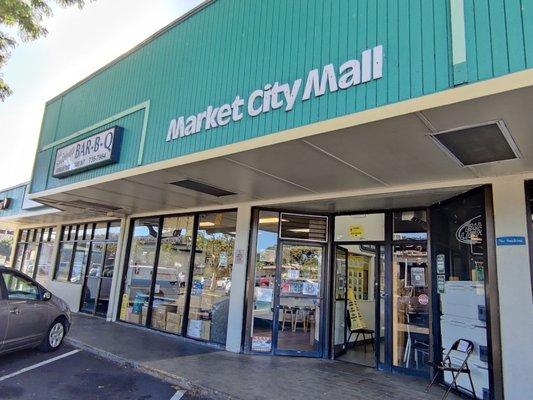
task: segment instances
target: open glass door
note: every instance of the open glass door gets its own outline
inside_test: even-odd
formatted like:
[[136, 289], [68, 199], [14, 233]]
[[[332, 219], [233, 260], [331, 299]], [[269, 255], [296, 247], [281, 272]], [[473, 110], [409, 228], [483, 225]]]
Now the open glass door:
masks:
[[347, 277], [347, 269], [348, 251], [344, 248], [336, 245], [335, 252], [335, 285], [334, 318], [334, 328], [333, 347], [334, 357], [337, 358], [345, 354], [346, 354], [346, 331], [346, 297], [347, 289], [346, 285]]
[[[335, 303], [335, 358], [371, 367], [375, 367], [380, 354], [380, 347], [385, 336], [381, 334], [382, 316], [380, 282], [382, 277], [384, 254], [381, 246], [370, 244], [345, 244], [336, 246], [337, 262], [337, 290], [344, 279], [344, 289], [336, 291], [338, 296]], [[344, 341], [342, 346], [337, 345], [340, 340]], [[341, 259], [344, 254], [344, 265]]]
[[310, 245], [298, 243], [281, 243], [279, 252], [277, 271], [276, 304], [278, 312], [277, 327], [274, 331], [275, 354], [319, 356], [321, 352], [320, 339], [321, 301], [321, 282], [323, 270], [323, 258], [324, 248], [320, 245]]

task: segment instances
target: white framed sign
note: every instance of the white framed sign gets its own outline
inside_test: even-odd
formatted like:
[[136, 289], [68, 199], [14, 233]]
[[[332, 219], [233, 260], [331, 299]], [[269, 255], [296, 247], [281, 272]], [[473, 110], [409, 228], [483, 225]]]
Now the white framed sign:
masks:
[[78, 141], [57, 149], [54, 165], [53, 177], [57, 178], [61, 178], [87, 170], [118, 162], [122, 140], [123, 127], [115, 126]]

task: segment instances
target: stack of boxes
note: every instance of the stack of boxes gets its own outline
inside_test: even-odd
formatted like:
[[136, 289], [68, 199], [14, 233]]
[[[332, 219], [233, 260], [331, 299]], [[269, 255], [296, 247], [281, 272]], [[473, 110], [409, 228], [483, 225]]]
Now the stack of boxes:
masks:
[[[210, 340], [211, 322], [211, 312], [214, 296], [207, 294], [192, 294], [190, 299], [189, 316], [189, 320], [187, 332], [188, 336], [205, 340]], [[185, 295], [180, 295], [174, 303], [160, 303], [154, 302], [152, 313], [151, 326], [153, 329], [163, 330], [174, 333], [181, 333], [183, 317], [185, 310]], [[141, 313], [136, 312], [135, 307], [128, 307], [126, 311], [126, 320], [133, 323], [145, 325], [147, 316], [148, 306], [143, 304]]]

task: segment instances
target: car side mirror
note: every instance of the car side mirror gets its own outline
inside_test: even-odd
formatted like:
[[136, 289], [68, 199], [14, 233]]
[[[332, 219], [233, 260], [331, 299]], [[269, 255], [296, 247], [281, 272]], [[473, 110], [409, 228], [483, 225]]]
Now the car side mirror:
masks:
[[45, 301], [49, 301], [52, 297], [52, 296], [51, 292], [47, 291], [45, 291], [42, 296], [42, 300]]

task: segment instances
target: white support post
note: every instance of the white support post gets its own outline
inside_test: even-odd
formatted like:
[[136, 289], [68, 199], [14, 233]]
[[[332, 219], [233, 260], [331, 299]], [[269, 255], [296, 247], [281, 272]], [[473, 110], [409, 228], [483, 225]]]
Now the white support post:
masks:
[[524, 181], [520, 176], [497, 179], [493, 183], [494, 222], [496, 238], [506, 236], [522, 236], [526, 238], [526, 245], [496, 246], [497, 272], [498, 284], [501, 344], [504, 393], [506, 399], [521, 399], [529, 396], [533, 391], [533, 370], [531, 362], [533, 358], [533, 347], [531, 343], [533, 332], [533, 309], [530, 273], [529, 248], [527, 240], [527, 224], [531, 217], [526, 214], [526, 203]]
[[110, 292], [110, 301], [106, 318], [107, 321], [117, 321], [118, 308], [120, 304], [120, 297], [121, 285], [124, 268], [128, 238], [130, 224], [131, 218], [121, 218], [120, 232], [117, 244], [117, 251], [115, 260], [114, 271]]
[[231, 279], [231, 288], [227, 331], [226, 350], [233, 352], [241, 352], [241, 344], [244, 307], [245, 301], [246, 273], [251, 215], [251, 206], [241, 206], [238, 209], [234, 256], [234, 260]]

